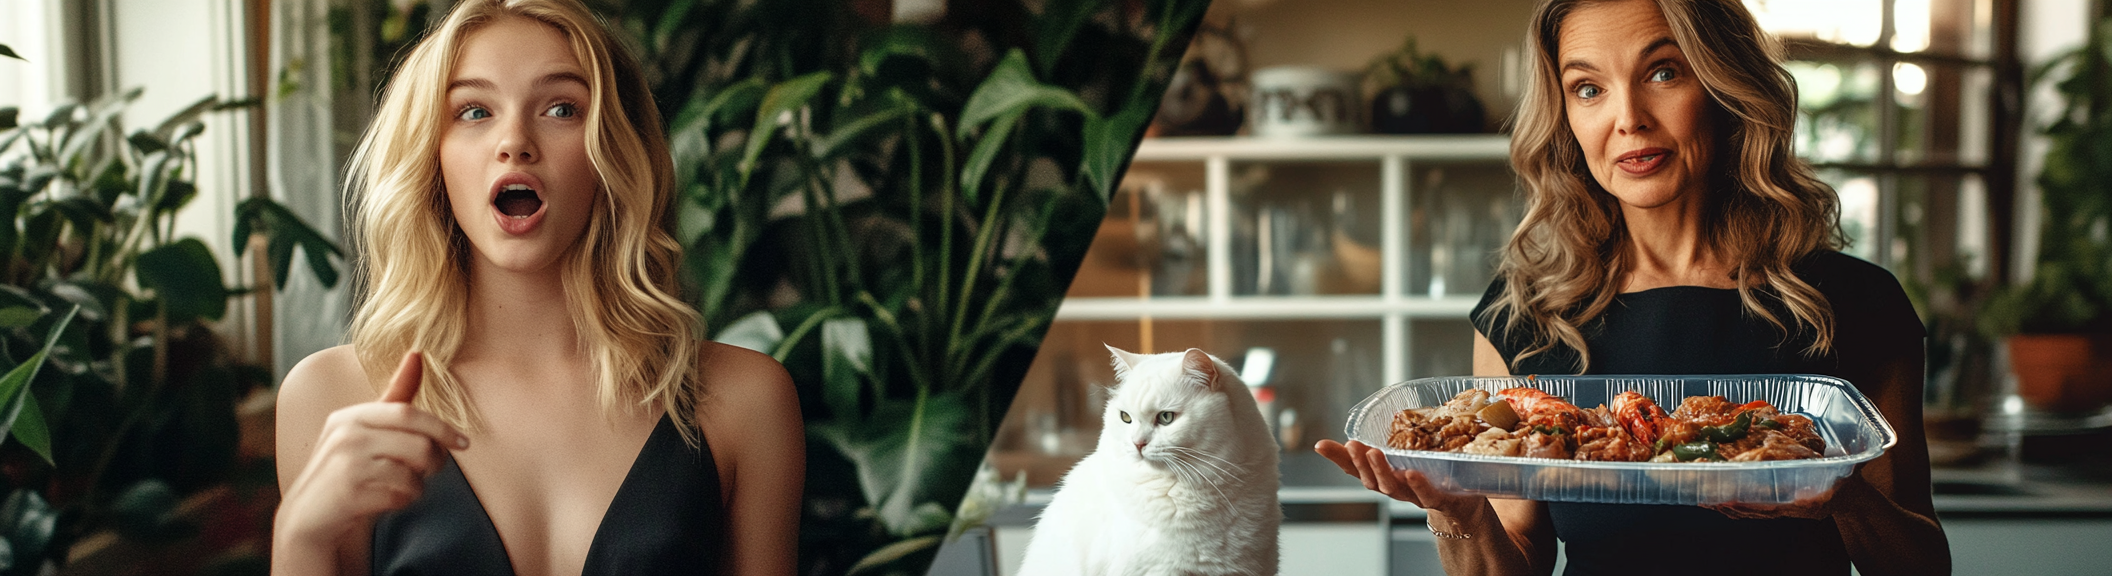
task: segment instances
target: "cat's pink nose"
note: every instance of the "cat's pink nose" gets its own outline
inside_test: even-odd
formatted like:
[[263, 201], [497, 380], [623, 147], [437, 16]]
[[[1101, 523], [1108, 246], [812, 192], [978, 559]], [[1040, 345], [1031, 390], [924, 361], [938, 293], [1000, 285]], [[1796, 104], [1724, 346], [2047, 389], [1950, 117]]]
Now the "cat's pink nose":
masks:
[[1148, 443], [1144, 441], [1139, 441], [1134, 443], [1140, 455]]

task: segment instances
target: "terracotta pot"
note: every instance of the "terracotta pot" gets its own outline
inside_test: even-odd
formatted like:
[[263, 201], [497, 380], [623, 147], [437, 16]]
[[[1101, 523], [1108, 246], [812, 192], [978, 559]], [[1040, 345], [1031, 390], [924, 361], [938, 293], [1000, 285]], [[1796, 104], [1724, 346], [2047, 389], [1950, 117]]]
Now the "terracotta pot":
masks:
[[2018, 379], [2018, 394], [2032, 407], [2051, 412], [2066, 413], [2094, 411], [2112, 401], [2112, 334], [2018, 334], [2007, 339], [2011, 367]]

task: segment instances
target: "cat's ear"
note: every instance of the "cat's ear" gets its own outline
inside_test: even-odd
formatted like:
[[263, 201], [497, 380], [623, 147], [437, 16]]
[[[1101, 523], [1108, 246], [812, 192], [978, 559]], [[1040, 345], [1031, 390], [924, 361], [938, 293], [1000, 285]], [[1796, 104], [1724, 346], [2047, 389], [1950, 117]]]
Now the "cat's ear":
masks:
[[1217, 389], [1218, 375], [1217, 362], [1205, 352], [1195, 348], [1190, 348], [1183, 354], [1182, 369], [1183, 373], [1193, 383], [1199, 387], [1212, 390]]
[[1126, 374], [1143, 359], [1141, 355], [1136, 354], [1102, 343], [1111, 352], [1113, 357], [1112, 364], [1118, 378]]

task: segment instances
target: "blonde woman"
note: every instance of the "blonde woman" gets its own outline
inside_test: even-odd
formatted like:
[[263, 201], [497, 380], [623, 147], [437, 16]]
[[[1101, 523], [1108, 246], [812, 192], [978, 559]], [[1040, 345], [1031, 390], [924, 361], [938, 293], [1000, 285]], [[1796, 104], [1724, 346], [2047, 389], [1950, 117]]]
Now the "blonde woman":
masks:
[[1550, 574], [1559, 540], [1566, 546], [1567, 574], [1849, 574], [1938, 574], [1950, 571], [1947, 543], [1933, 509], [1922, 421], [1923, 329], [1897, 281], [1884, 269], [1840, 253], [1837, 196], [1791, 153], [1796, 87], [1776, 56], [1779, 50], [1737, 0], [1547, 0], [1538, 7], [1529, 35], [1533, 76], [1516, 117], [1511, 159], [1530, 196], [1526, 216], [1504, 251], [1500, 272], [1474, 313], [1476, 374], [1629, 374], [1819, 373], [1843, 377], [1870, 397], [1899, 432], [1899, 444], [1833, 489], [1789, 505], [1643, 506], [1497, 500], [1444, 492], [1419, 473], [1393, 471], [1373, 447], [1322, 441], [1317, 449], [1371, 489], [1426, 508], [1447, 571], [1456, 574]]
[[669, 234], [672, 168], [660, 122], [637, 65], [576, 0], [467, 0], [411, 52], [389, 86], [375, 121], [356, 151], [350, 172], [361, 295], [347, 344], [312, 355], [290, 371], [278, 397], [278, 468], [283, 500], [275, 518], [273, 568], [277, 574], [788, 574], [792, 572], [803, 469], [803, 436], [796, 395], [783, 368], [766, 356], [701, 340], [698, 315], [675, 295], [679, 248]]

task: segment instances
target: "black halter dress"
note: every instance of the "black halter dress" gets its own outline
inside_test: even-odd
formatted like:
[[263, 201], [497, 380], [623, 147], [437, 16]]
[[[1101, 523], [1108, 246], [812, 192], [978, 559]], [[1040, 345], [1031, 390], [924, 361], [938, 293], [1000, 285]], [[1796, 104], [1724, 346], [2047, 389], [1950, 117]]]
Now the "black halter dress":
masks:
[[[724, 534], [724, 515], [718, 474], [707, 445], [692, 450], [684, 441], [670, 418], [663, 416], [638, 454], [599, 525], [591, 543], [582, 573], [586, 575], [648, 574], [667, 575], [711, 573], [716, 567]], [[406, 508], [381, 516], [374, 526], [371, 553], [371, 572], [378, 576], [445, 575], [510, 575], [515, 572], [496, 528], [455, 461], [451, 457], [427, 483], [425, 494]]]
[[[1795, 274], [1825, 295], [1836, 319], [1834, 353], [1813, 357], [1800, 353], [1811, 340], [1808, 331], [1787, 338], [1769, 322], [1745, 312], [1737, 290], [1679, 286], [1622, 294], [1598, 317], [1583, 327], [1591, 360], [1587, 374], [1757, 374], [1804, 373], [1835, 376], [1853, 383], [1868, 397], [1881, 382], [1868, 371], [1883, 359], [1920, 353], [1924, 329], [1896, 279], [1883, 268], [1830, 250], [1812, 255], [1794, 267]], [[1716, 511], [1694, 506], [1601, 504], [1552, 502], [1547, 505], [1556, 534], [1566, 547], [1567, 576], [1614, 574], [1684, 574], [1849, 575], [1851, 562], [1834, 521], [1787, 518], [1759, 520], [1734, 520]], [[1512, 364], [1517, 355], [1532, 344], [1528, 335], [1505, 333], [1503, 319], [1481, 316], [1505, 286], [1500, 278], [1492, 284], [1471, 317], [1477, 330], [1488, 338], [1515, 374], [1575, 374], [1576, 351], [1561, 346]], [[1771, 311], [1779, 318], [1792, 318], [1777, 304]]]

